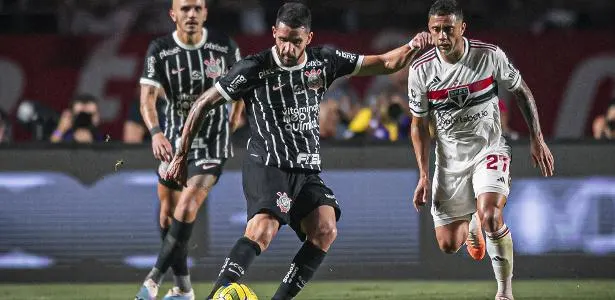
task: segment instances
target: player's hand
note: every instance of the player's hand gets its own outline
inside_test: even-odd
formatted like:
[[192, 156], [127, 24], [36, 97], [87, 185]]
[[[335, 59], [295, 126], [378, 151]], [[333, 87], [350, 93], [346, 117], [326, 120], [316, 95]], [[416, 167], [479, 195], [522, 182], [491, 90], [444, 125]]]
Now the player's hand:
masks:
[[414, 193], [413, 204], [417, 212], [419, 212], [421, 207], [425, 205], [429, 200], [430, 199], [431, 187], [429, 180], [425, 177], [423, 177], [419, 179], [417, 186]]
[[542, 175], [546, 177], [553, 176], [554, 170], [554, 159], [552, 154], [550, 150], [544, 141], [543, 136], [531, 138], [531, 154], [533, 162], [534, 167], [539, 167]]
[[234, 116], [231, 116], [231, 117], [229, 121], [229, 125], [232, 133], [236, 132], [239, 128], [243, 127], [243, 126], [245, 123], [243, 116], [243, 113], [239, 113]]
[[432, 45], [433, 43], [431, 35], [427, 32], [422, 32], [420, 33], [419, 33], [411, 40], [410, 45], [414, 48], [421, 50], [422, 50]]
[[57, 130], [63, 133], [67, 132], [71, 127], [72, 129], [72, 120], [73, 116], [71, 111], [67, 109], [65, 109], [62, 113], [60, 119], [58, 123]]
[[173, 156], [173, 152], [172, 147], [170, 143], [166, 137], [161, 133], [156, 133], [152, 138], [152, 148], [154, 156], [158, 160], [166, 162], [170, 162]]
[[184, 155], [175, 155], [169, 165], [167, 171], [164, 175], [165, 180], [172, 181], [177, 183], [182, 186], [186, 186], [187, 176], [187, 157]]

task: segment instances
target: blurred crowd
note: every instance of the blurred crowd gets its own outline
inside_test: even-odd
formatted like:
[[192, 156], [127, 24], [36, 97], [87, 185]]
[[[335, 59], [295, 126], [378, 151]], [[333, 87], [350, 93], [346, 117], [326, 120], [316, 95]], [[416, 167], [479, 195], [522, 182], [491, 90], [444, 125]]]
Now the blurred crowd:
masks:
[[[173, 27], [168, 17], [169, 0], [0, 0], [0, 33], [40, 33], [85, 34], [110, 34], [122, 31], [156, 33], [164, 32]], [[613, 27], [612, 14], [615, 9], [615, 0], [546, 0], [542, 1], [516, 0], [489, 1], [483, 0], [461, 0], [466, 18], [471, 21], [473, 29], [490, 28], [528, 29], [537, 32], [558, 28], [573, 28], [577, 29]], [[393, 28], [408, 29], [424, 27], [425, 15], [431, 1], [382, 0], [347, 0], [327, 1], [305, 0], [313, 9], [315, 29], [335, 30], [348, 32], [381, 28]], [[267, 31], [275, 18], [274, 13], [283, 0], [208, 0], [209, 8], [216, 11], [209, 18], [210, 25], [221, 25], [228, 33], [261, 34]]]
[[[122, 32], [131, 32], [161, 34], [170, 32], [175, 28], [168, 16], [169, 0], [0, 0], [0, 33], [49, 33], [71, 35], [106, 35]], [[330, 88], [321, 104], [320, 131], [323, 140], [399, 141], [408, 139], [410, 124], [407, 90], [408, 68], [397, 73], [369, 79], [365, 91], [358, 92], [348, 79], [340, 79]], [[615, 0], [547, 0], [543, 1], [513, 0], [494, 1], [462, 0], [466, 17], [472, 21], [472, 28], [522, 28], [538, 33], [550, 30], [572, 28], [576, 29], [613, 27], [612, 14], [615, 9]], [[314, 30], [331, 30], [349, 32], [377, 28], [389, 28], [372, 43], [374, 50], [387, 50], [404, 42], [406, 34], [395, 34], [409, 28], [424, 28], [426, 10], [432, 1], [364, 0], [308, 1], [313, 10]], [[63, 112], [56, 112], [38, 103], [25, 101], [18, 108], [16, 119], [31, 132], [34, 140], [49, 140], [54, 143], [65, 142], [87, 143], [105, 141], [105, 135], [102, 131], [98, 100], [93, 95], [82, 94], [75, 96]], [[284, 0], [210, 0], [208, 8], [216, 11], [208, 16], [208, 26], [219, 27], [231, 34], [262, 34], [268, 32], [270, 24], [274, 23], [276, 9]], [[126, 112], [122, 140], [128, 143], [141, 143], [150, 138], [139, 113], [138, 92], [133, 102], [122, 110]], [[615, 99], [608, 108], [592, 122], [593, 136], [597, 139], [615, 139]], [[509, 126], [509, 100], [514, 98], [506, 92], [500, 92], [500, 107], [503, 131], [508, 138], [514, 140], [520, 135]], [[13, 127], [6, 113], [0, 111], [0, 144], [11, 141]], [[165, 99], [159, 99], [160, 108], [165, 104]]]

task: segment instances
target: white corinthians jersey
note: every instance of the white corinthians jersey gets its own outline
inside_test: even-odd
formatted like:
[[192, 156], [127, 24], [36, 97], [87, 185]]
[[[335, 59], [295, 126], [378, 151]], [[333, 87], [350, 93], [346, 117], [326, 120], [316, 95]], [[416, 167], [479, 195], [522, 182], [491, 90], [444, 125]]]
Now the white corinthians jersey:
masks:
[[453, 172], [460, 172], [471, 166], [488, 153], [509, 154], [509, 149], [502, 134], [498, 104], [497, 89], [501, 87], [511, 90], [516, 89], [521, 83], [521, 77], [518, 70], [509, 62], [504, 52], [497, 46], [474, 40], [468, 40], [464, 38], [465, 48], [462, 58], [455, 64], [445, 62], [438, 50], [434, 48], [423, 55], [412, 64], [408, 79], [409, 104], [412, 115], [419, 117], [429, 117], [436, 130], [436, 165], [446, 171]]

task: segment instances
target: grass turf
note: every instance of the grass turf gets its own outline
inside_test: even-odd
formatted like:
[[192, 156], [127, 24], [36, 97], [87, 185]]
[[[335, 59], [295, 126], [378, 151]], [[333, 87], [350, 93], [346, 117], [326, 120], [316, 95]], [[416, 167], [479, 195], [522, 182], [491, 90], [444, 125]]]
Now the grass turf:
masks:
[[[396, 300], [417, 299], [493, 299], [496, 287], [494, 281], [339, 281], [316, 281], [309, 284], [296, 299], [301, 300], [313, 299], [318, 300], [343, 300], [392, 299]], [[139, 283], [128, 284], [0, 284], [0, 300], [78, 300], [133, 299], [136, 292], [139, 287]], [[615, 280], [535, 280], [531, 281], [514, 281], [515, 299], [615, 299]], [[259, 295], [261, 300], [270, 298], [277, 287], [277, 283], [246, 283]], [[194, 285], [198, 300], [202, 300], [211, 287], [210, 283], [199, 283]], [[169, 287], [167, 282], [160, 291], [159, 299], [165, 294]]]

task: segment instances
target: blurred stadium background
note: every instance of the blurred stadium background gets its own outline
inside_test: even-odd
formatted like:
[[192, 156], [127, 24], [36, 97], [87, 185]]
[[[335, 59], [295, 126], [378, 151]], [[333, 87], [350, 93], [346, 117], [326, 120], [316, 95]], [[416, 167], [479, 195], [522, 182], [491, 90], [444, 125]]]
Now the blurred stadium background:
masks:
[[[173, 31], [166, 0], [0, 0], [0, 299], [124, 299], [130, 297], [155, 259], [159, 244], [157, 228], [154, 158], [137, 109], [138, 78], [150, 38]], [[511, 94], [501, 93], [504, 128], [513, 148], [512, 188], [505, 218], [513, 233], [515, 245], [515, 278], [521, 280], [519, 299], [615, 299], [615, 143], [615, 99], [615, 0], [502, 0], [461, 0], [468, 24], [467, 36], [500, 45], [522, 73], [536, 97], [543, 129], [556, 159], [556, 177], [545, 180], [531, 167], [526, 126]], [[427, 212], [415, 214], [410, 201], [418, 176], [408, 135], [407, 101], [405, 73], [337, 82], [321, 105], [324, 178], [337, 194], [343, 209], [338, 238], [312, 286], [301, 299], [489, 299], [494, 285], [489, 261], [473, 262], [463, 253], [452, 256], [441, 254], [435, 242], [431, 217]], [[407, 41], [414, 33], [425, 29], [426, 14], [431, 1], [342, 0], [336, 1], [307, 1], [314, 13], [315, 44], [330, 44], [363, 54], [383, 51]], [[244, 127], [233, 137], [237, 156], [228, 163], [223, 176], [201, 211], [192, 241], [191, 259], [193, 278], [205, 284], [215, 278], [224, 255], [245, 226], [245, 210], [239, 168], [248, 131]], [[281, 1], [210, 0], [208, 25], [231, 33], [245, 56], [271, 46], [270, 28]], [[48, 142], [73, 97], [85, 94], [95, 96], [100, 119], [94, 143], [53, 143]], [[298, 245], [292, 232], [284, 229], [266, 254], [258, 259], [247, 278], [248, 282], [279, 281]], [[82, 289], [65, 283], [132, 283], [132, 285], [94, 285]], [[271, 293], [274, 285], [254, 283], [258, 292]], [[334, 280], [355, 281], [336, 284]], [[119, 171], [113, 167], [122, 160]]]

